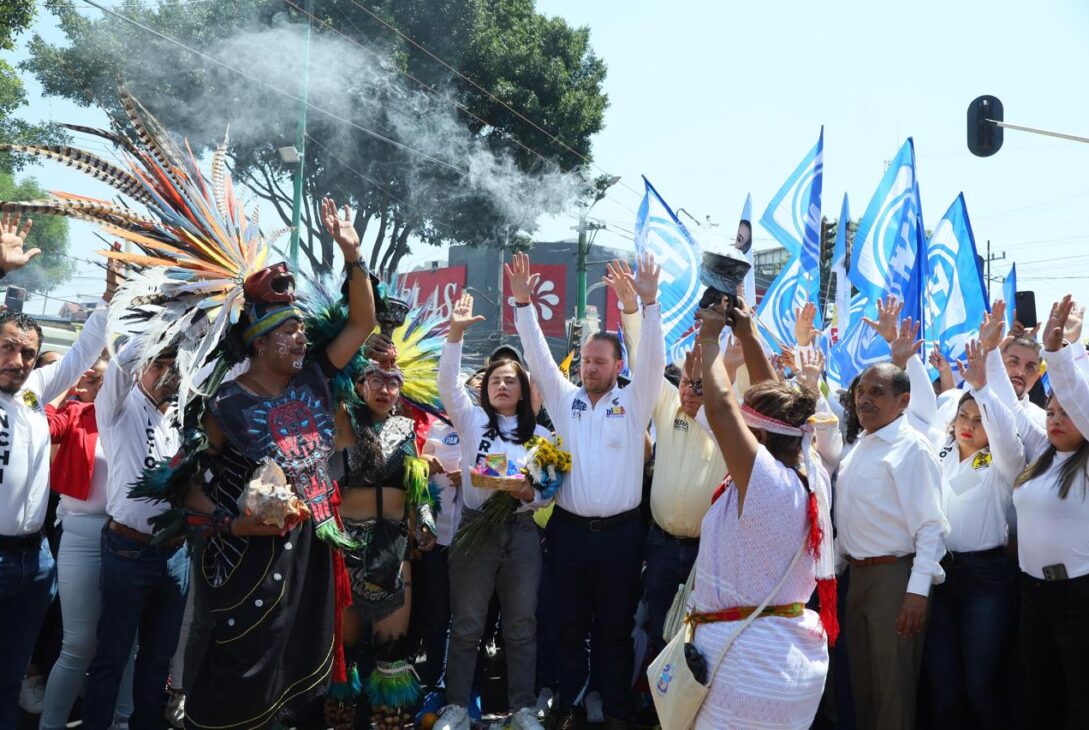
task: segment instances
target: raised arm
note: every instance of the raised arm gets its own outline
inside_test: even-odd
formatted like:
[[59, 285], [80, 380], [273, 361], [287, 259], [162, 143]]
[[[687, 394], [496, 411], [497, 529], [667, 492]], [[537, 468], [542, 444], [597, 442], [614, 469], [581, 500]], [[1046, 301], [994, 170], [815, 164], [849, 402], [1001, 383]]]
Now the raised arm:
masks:
[[1073, 346], [1064, 346], [1063, 337], [1063, 330], [1074, 306], [1071, 296], [1067, 294], [1062, 301], [1054, 304], [1044, 330], [1044, 357], [1047, 364], [1053, 391], [1063, 408], [1082, 434], [1089, 434], [1089, 383], [1081, 374], [1074, 361]]
[[369, 275], [361, 259], [359, 236], [351, 222], [351, 213], [347, 204], [343, 208], [343, 217], [338, 217], [336, 205], [330, 198], [322, 200], [322, 218], [324, 226], [339, 246], [343, 255], [347, 274], [348, 304], [348, 320], [343, 329], [327, 346], [326, 355], [330, 363], [339, 370], [346, 367], [374, 330], [377, 322], [375, 310], [374, 292]]
[[649, 420], [661, 392], [665, 362], [664, 342], [661, 327], [661, 314], [657, 299], [660, 267], [656, 265], [652, 255], [648, 254], [639, 258], [637, 278], [629, 273], [625, 275], [631, 282], [642, 303], [645, 330], [636, 349], [639, 367], [632, 367], [632, 382], [630, 386], [638, 419], [645, 424]]
[[465, 390], [457, 381], [461, 365], [463, 338], [466, 329], [476, 323], [485, 320], [483, 316], [473, 316], [473, 296], [464, 291], [452, 308], [447, 339], [439, 361], [438, 386], [440, 398], [455, 429], [460, 432], [466, 432], [474, 407]]
[[[778, 379], [774, 368], [768, 357], [754, 325], [755, 316], [753, 311], [744, 300], [739, 297], [736, 306], [730, 308], [724, 312], [726, 324], [731, 327], [732, 335], [739, 343], [744, 356], [744, 362], [751, 386], [765, 381]], [[707, 340], [701, 326], [700, 341]]]
[[559, 415], [562, 398], [578, 389], [567, 379], [554, 361], [546, 340], [537, 320], [535, 310], [531, 303], [531, 293], [539, 275], [531, 274], [529, 256], [524, 253], [515, 253], [510, 264], [505, 264], [505, 269], [516, 304], [514, 315], [516, 329], [523, 345], [524, 353], [535, 383], [540, 390], [550, 414]]
[[1002, 485], [1011, 491], [1013, 482], [1025, 466], [1025, 449], [1017, 433], [1016, 423], [1012, 413], [996, 396], [987, 383], [985, 350], [977, 340], [966, 343], [965, 364], [957, 363], [963, 378], [972, 389], [973, 395], [980, 409], [982, 424], [988, 438], [991, 454], [995, 465], [1003, 476]]
[[109, 362], [103, 377], [102, 384], [95, 400], [96, 420], [101, 431], [107, 430], [120, 419], [126, 398], [135, 384], [137, 377], [136, 369], [142, 340], [138, 335], [129, 339]]
[[[745, 423], [721, 358], [711, 356], [702, 359], [702, 374], [705, 410], [712, 432], [726, 463], [730, 475], [738, 491], [739, 510], [743, 504], [759, 446], [756, 438]], [[696, 315], [701, 322], [700, 335], [701, 345], [716, 353], [721, 332], [727, 322], [720, 303], [701, 310]], [[735, 333], [742, 337], [735, 324]], [[751, 333], [751, 319], [747, 328]]]

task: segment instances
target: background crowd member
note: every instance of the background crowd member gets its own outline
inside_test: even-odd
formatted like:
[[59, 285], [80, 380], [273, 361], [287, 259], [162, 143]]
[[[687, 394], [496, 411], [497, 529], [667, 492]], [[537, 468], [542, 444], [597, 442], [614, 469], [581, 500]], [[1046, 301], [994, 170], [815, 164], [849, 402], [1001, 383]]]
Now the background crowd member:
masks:
[[[649, 500], [652, 519], [648, 532], [645, 551], [644, 594], [648, 612], [648, 630], [652, 655], [664, 644], [663, 625], [679, 585], [686, 582], [694, 564], [699, 547], [700, 525], [711, 503], [711, 497], [727, 472], [723, 457], [714, 439], [695, 418], [704, 404], [699, 382], [703, 372], [686, 369], [677, 386], [665, 379], [651, 415], [656, 435], [655, 460]], [[641, 317], [636, 293], [630, 282], [628, 264], [610, 264], [606, 280], [615, 292], [622, 310], [621, 318], [629, 354], [628, 367], [635, 371], [641, 364], [630, 356], [641, 341]]]
[[[514, 494], [523, 504], [479, 546], [453, 545], [449, 558], [452, 618], [448, 657], [447, 703], [436, 726], [442, 730], [469, 730], [468, 709], [477, 656], [492, 593], [499, 594], [511, 723], [517, 730], [541, 729], [536, 713], [535, 700], [537, 595], [542, 563], [540, 543], [532, 509], [548, 501], [528, 483], [521, 492]], [[464, 331], [484, 318], [473, 314], [473, 297], [464, 292], [452, 309], [447, 340], [440, 360], [439, 391], [444, 407], [461, 439], [462, 525], [479, 518], [487, 500], [503, 497], [471, 485], [470, 471], [490, 454], [504, 453], [517, 468], [525, 467], [529, 456], [526, 444], [534, 435], [548, 437], [548, 430], [536, 425], [528, 377], [516, 359], [493, 359], [484, 374], [479, 406], [474, 406], [458, 381]]]
[[951, 528], [945, 541], [947, 552], [942, 562], [946, 580], [933, 588], [925, 653], [932, 707], [932, 721], [937, 728], [1004, 728], [1008, 715], [1001, 689], [1001, 679], [1012, 631], [1014, 590], [1013, 575], [1005, 555], [1008, 508], [1012, 501], [1012, 484], [1024, 467], [1024, 448], [1017, 434], [1013, 415], [987, 385], [984, 348], [977, 342], [966, 343], [966, 365], [960, 368], [965, 382], [972, 388], [961, 396], [955, 420], [947, 426], [947, 437], [938, 445], [942, 474], [941, 505]]
[[940, 507], [940, 473], [937, 458], [926, 439], [903, 417], [911, 396], [908, 373], [890, 362], [868, 368], [860, 378], [854, 392], [855, 412], [864, 431], [853, 450], [842, 462], [836, 487], [835, 510], [837, 533], [837, 553], [851, 563], [845, 627], [856, 715], [861, 728], [915, 729], [916, 685], [922, 661], [930, 586], [945, 578], [939, 562], [945, 552], [943, 539], [950, 529]]
[[1089, 713], [1089, 695], [1085, 690], [1085, 679], [1089, 674], [1089, 559], [1089, 411], [1089, 383], [1074, 363], [1076, 346], [1064, 346], [1063, 329], [1074, 303], [1069, 296], [1054, 306], [1044, 329], [1044, 355], [1054, 393], [1047, 403], [1047, 442], [1038, 458], [1017, 478], [1013, 499], [1018, 514], [1021, 603], [1020, 644], [1025, 667], [1025, 714], [1038, 727], [1083, 728]]
[[617, 388], [617, 377], [623, 367], [620, 344], [615, 337], [600, 333], [592, 336], [582, 347], [580, 370], [582, 388], [571, 384], [553, 360], [530, 299], [538, 275], [531, 274], [529, 256], [519, 252], [506, 269], [516, 303], [515, 322], [530, 368], [558, 434], [572, 454], [573, 469], [556, 496], [556, 506], [547, 528], [555, 600], [560, 624], [560, 728], [578, 727], [582, 720], [573, 707], [586, 675], [585, 639], [596, 615], [600, 641], [594, 644], [602, 659], [601, 691], [605, 713], [616, 727], [624, 727], [633, 710], [630, 690], [634, 664], [631, 634], [637, 601], [643, 537], [639, 509], [644, 459], [644, 434], [660, 389], [665, 360], [659, 307], [656, 302], [660, 270], [650, 257], [640, 260], [634, 286], [642, 302], [645, 329], [637, 358], [640, 364], [628, 388]]
[[[49, 674], [40, 726], [46, 730], [66, 727], [74, 703], [84, 684], [86, 673], [97, 648], [97, 630], [101, 609], [101, 554], [102, 532], [108, 519], [106, 512], [108, 468], [105, 449], [98, 435], [95, 402], [108, 362], [100, 358], [75, 387], [75, 396], [47, 409], [52, 441], [58, 448], [51, 470], [51, 489], [60, 495], [58, 516], [63, 529], [57, 560], [59, 596], [64, 613], [63, 641], [59, 657]], [[133, 660], [129, 659], [119, 688], [114, 720], [119, 723], [127, 721], [132, 712], [132, 684]]]
[[141, 338], [132, 338], [109, 364], [95, 407], [100, 440], [106, 453], [108, 481], [105, 507], [108, 518], [103, 529], [100, 579], [101, 611], [97, 628], [97, 648], [88, 672], [83, 708], [84, 726], [94, 730], [106, 730], [112, 722], [124, 670], [131, 657], [134, 642], [138, 644], [132, 693], [133, 699], [132, 724], [137, 727], [162, 725], [163, 718], [163, 693], [178, 640], [189, 583], [189, 558], [180, 538], [152, 545], [152, 519], [166, 510], [168, 505], [130, 497], [129, 490], [149, 467], [176, 454], [181, 442], [173, 402], [179, 385], [170, 352], [139, 371], [136, 365]]
[[[831, 535], [817, 551], [809, 549], [819, 525], [810, 518], [810, 494], [820, 490], [825, 504], [830, 487], [828, 475], [817, 459], [804, 458], [803, 429], [816, 410], [816, 393], [775, 379], [744, 306], [732, 308], [724, 315], [717, 306], [699, 311], [701, 344], [710, 351], [701, 364], [707, 417], [730, 473], [726, 488], [705, 516], [689, 617], [696, 646], [711, 671], [709, 693], [696, 719], [695, 728], [751, 727], [809, 728], [818, 709], [828, 667], [826, 638], [817, 614], [803, 608], [816, 589], [816, 564], [820, 549], [831, 550]], [[728, 322], [744, 348], [751, 384], [740, 407], [720, 359], [715, 356], [722, 328]], [[737, 622], [744, 620], [768, 599], [766, 608], [738, 634]], [[720, 666], [714, 666], [727, 640], [734, 639]]]
[[[1041, 346], [1034, 337], [1023, 334], [1012, 334], [1003, 340], [1006, 303], [996, 299], [989, 313], [985, 313], [979, 334], [979, 340], [988, 353], [986, 365], [988, 381], [995, 393], [1010, 410], [1016, 419], [1019, 434], [1025, 442], [1038, 440], [1030, 434], [1042, 432], [1045, 426], [1046, 416], [1044, 409], [1032, 402], [1028, 395], [1041, 376], [1040, 363]], [[1026, 454], [1031, 460], [1035, 455], [1030, 452]]]
[[[19, 692], [40, 627], [56, 591], [56, 564], [42, 533], [49, 496], [50, 436], [44, 407], [72, 387], [99, 356], [105, 344], [106, 324], [105, 306], [112, 298], [117, 283], [115, 267], [107, 268], [107, 286], [102, 300], [69, 350], [58, 362], [33, 370], [42, 345], [42, 331], [38, 324], [24, 314], [5, 311], [0, 314], [0, 465], [0, 596], [0, 728], [15, 728], [17, 720]], [[20, 218], [4, 214], [0, 221], [0, 273], [16, 271], [41, 252], [37, 249], [24, 250], [24, 241], [32, 226], [30, 219], [20, 226]]]

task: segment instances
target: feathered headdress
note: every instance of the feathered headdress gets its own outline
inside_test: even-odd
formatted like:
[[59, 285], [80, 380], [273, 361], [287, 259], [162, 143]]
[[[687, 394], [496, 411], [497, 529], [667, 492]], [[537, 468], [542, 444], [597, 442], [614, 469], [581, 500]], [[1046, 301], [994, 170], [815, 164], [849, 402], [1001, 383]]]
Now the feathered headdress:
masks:
[[66, 164], [110, 185], [145, 213], [125, 204], [56, 191], [49, 200], [0, 203], [0, 210], [64, 216], [96, 223], [108, 234], [133, 245], [137, 251], [105, 251], [101, 253], [130, 265], [124, 283], [114, 297], [110, 318], [113, 331], [127, 330], [142, 337], [137, 366], [146, 365], [168, 348], [177, 347], [176, 363], [180, 375], [179, 406], [183, 412], [188, 395], [201, 392], [202, 381], [207, 380], [201, 370], [242, 311], [245, 280], [265, 267], [270, 243], [257, 227], [257, 213], [248, 219], [226, 168], [227, 137], [213, 154], [209, 179], [201, 171], [187, 141], [177, 143], [121, 82], [117, 88], [127, 123], [117, 123], [114, 132], [68, 124], [69, 129], [106, 139], [117, 148], [117, 163], [80, 149], [63, 145], [41, 146], [4, 145], [0, 148], [35, 155]]

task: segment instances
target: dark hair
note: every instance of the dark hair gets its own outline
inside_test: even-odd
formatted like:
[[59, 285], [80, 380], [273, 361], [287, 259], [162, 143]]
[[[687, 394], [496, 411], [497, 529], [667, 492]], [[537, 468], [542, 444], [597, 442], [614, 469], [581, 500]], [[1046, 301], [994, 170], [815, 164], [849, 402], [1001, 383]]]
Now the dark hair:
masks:
[[1003, 354], [1010, 346], [1019, 346], [1027, 348], [1031, 350], [1038, 355], [1041, 351], [1042, 347], [1040, 343], [1035, 339], [1026, 335], [1021, 335], [1012, 338], [1005, 346], [1003, 349]]
[[517, 427], [510, 440], [517, 444], [523, 444], [534, 435], [536, 424], [536, 417], [533, 411], [529, 378], [521, 364], [513, 360], [499, 360], [488, 365], [484, 372], [480, 388], [480, 404], [488, 417], [488, 425], [490, 429], [502, 435], [498, 422], [498, 413], [490, 402], [488, 391], [488, 383], [493, 372], [500, 367], [508, 366], [513, 368], [521, 389], [521, 396], [516, 409]]
[[27, 332], [34, 331], [38, 337], [38, 348], [39, 354], [44, 340], [43, 332], [39, 324], [27, 314], [10, 310], [6, 310], [0, 313], [0, 330], [9, 323], [14, 325], [18, 329]]
[[844, 440], [847, 444], [853, 444], [857, 439], [862, 430], [855, 408], [854, 398], [857, 385], [861, 377], [860, 375], [856, 375], [849, 385], [847, 389], [840, 392], [839, 401], [844, 411], [844, 427], [845, 429]]
[[[1059, 468], [1059, 499], [1064, 499], [1068, 496], [1074, 480], [1080, 472], [1088, 482], [1083, 484], [1083, 498], [1089, 495], [1089, 440], [1085, 440], [1070, 459], [1065, 461]], [[1018, 488], [1027, 482], [1045, 473], [1050, 469], [1058, 449], [1050, 443], [1037, 459], [1023, 470], [1014, 482], [1014, 488]], [[1053, 394], [1048, 402], [1054, 399]]]
[[910, 379], [906, 371], [902, 369], [890, 362], [886, 362], [870, 366], [860, 376], [864, 377], [868, 374], [872, 373], [889, 378], [893, 391], [896, 395], [900, 395], [911, 392]]
[[[765, 381], [749, 387], [744, 396], [744, 404], [766, 416], [782, 421], [792, 426], [801, 427], [815, 413], [817, 402], [817, 395], [808, 388], [778, 381]], [[801, 437], [766, 432], [765, 447], [775, 458], [784, 463], [794, 460], [801, 451]]]
[[623, 360], [622, 348], [620, 338], [615, 333], [607, 332], [598, 332], [593, 334], [589, 337], [588, 341], [602, 341], [611, 343], [613, 347], [615, 360]]
[[683, 377], [683, 372], [675, 363], [668, 363], [664, 370], [664, 378], [677, 388], [678, 388]]
[[947, 434], [955, 440], [955, 430], [956, 420], [959, 415], [960, 407], [969, 401], [976, 401], [971, 391], [965, 391], [959, 400], [957, 406], [957, 411], [953, 418], [949, 423], [947, 429]]
[[247, 301], [241, 312], [238, 321], [228, 330], [223, 347], [232, 365], [256, 354], [255, 342], [246, 345], [243, 336], [245, 332], [255, 320], [263, 317], [273, 310], [281, 308], [286, 305], [278, 302], [258, 302], [252, 303]]

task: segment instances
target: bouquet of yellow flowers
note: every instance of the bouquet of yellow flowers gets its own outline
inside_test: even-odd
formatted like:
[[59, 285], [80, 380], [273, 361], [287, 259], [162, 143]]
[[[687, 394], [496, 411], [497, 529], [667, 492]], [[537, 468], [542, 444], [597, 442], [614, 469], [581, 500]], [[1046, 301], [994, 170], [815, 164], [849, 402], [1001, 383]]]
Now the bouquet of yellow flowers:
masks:
[[[562, 450], [562, 440], [557, 435], [554, 441], [546, 437], [535, 436], [525, 443], [529, 457], [525, 466], [520, 470], [544, 500], [551, 499], [562, 483], [563, 475], [571, 470], [571, 453]], [[493, 532], [516, 512], [522, 502], [509, 491], [498, 491], [486, 501], [477, 517], [463, 520], [453, 542], [455, 547], [471, 553], [481, 546]], [[473, 471], [474, 476], [510, 479], [509, 468], [492, 475], [488, 464], [489, 454], [484, 464]]]

